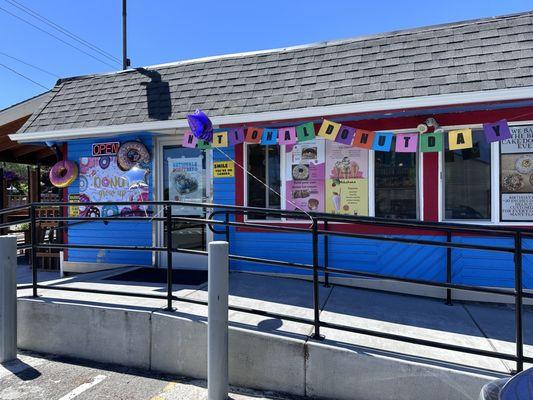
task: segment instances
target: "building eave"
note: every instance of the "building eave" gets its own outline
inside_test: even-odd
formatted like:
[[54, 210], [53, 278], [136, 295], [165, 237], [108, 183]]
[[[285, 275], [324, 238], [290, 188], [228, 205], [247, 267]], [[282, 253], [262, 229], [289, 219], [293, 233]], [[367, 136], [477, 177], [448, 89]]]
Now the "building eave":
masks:
[[[392, 110], [404, 110], [422, 108], [468, 104], [497, 102], [518, 100], [533, 99], [533, 87], [528, 87], [436, 95], [345, 104], [256, 113], [219, 116], [213, 116], [211, 119], [214, 125], [228, 125], [314, 118], [325, 116], [356, 114], [375, 112], [384, 112]], [[176, 120], [154, 121], [149, 122], [59, 130], [13, 134], [9, 136], [14, 142], [27, 143], [49, 141], [65, 141], [88, 138], [102, 138], [138, 132], [151, 132], [172, 131], [189, 127], [185, 118]]]

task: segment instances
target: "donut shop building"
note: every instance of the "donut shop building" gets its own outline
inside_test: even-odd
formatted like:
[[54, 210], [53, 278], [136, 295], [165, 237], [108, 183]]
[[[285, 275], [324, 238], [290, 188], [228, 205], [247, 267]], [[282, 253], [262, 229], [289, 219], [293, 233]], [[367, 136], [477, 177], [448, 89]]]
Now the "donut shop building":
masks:
[[[111, 73], [61, 79], [40, 107], [13, 138], [22, 143], [44, 143], [60, 147], [63, 159], [74, 164], [63, 182], [64, 201], [110, 201], [177, 200], [285, 209], [434, 222], [440, 221], [505, 226], [533, 227], [533, 12], [455, 23], [302, 46], [197, 59]], [[443, 279], [446, 249], [335, 237], [330, 239], [330, 264], [364, 271], [431, 280]], [[308, 262], [310, 243], [305, 235], [238, 228], [230, 230], [231, 253], [297, 262]], [[163, 227], [140, 221], [105, 223], [97, 221], [70, 227], [65, 239], [69, 243], [90, 244], [165, 245]], [[505, 287], [513, 286], [513, 257], [474, 250], [453, 249], [453, 281], [457, 283]], [[166, 266], [165, 258], [152, 253], [71, 249], [65, 255], [65, 269], [76, 272], [130, 265]], [[209, 116], [215, 128], [213, 142], [198, 141], [189, 131], [186, 116], [199, 108]], [[203, 228], [193, 228], [174, 232], [175, 247], [204, 250], [213, 233]], [[71, 215], [134, 215], [145, 211], [125, 206], [72, 208]], [[207, 262], [202, 256], [175, 253], [174, 268], [204, 268]], [[289, 269], [232, 261], [232, 269], [258, 272], [295, 274]], [[357, 226], [357, 231], [422, 237], [432, 234], [409, 229], [393, 230]], [[533, 257], [524, 255], [524, 287], [533, 289]], [[250, 215], [245, 218], [271, 224], [298, 224], [294, 221]], [[174, 207], [174, 215], [200, 215], [202, 209]], [[475, 235], [454, 239], [477, 242]], [[494, 244], [510, 240], [495, 237]]]

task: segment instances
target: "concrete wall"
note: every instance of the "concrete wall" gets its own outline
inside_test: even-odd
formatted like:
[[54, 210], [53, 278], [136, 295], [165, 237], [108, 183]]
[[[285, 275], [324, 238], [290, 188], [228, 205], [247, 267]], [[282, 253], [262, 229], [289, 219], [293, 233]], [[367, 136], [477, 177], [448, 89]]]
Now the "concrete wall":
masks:
[[[337, 399], [390, 400], [406, 399], [459, 400], [476, 399], [483, 384], [495, 378], [496, 376], [435, 363], [415, 362], [406, 358], [390, 356], [355, 347], [341, 347], [335, 343], [322, 343], [310, 341], [304, 335], [292, 337], [270, 334], [231, 326], [229, 337], [230, 383], [239, 386], [283, 392], [304, 396]], [[86, 303], [71, 303], [26, 298], [18, 300], [19, 348], [39, 352], [68, 356], [205, 379], [207, 366], [207, 326], [204, 318], [183, 314], [144, 309], [122, 308], [107, 308]]]

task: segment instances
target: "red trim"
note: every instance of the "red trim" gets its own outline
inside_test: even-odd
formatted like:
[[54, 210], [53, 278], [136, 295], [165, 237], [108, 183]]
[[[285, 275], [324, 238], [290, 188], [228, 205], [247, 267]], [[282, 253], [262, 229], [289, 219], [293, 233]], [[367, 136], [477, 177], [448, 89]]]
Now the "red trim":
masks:
[[439, 190], [438, 153], [423, 153], [423, 173], [422, 182], [424, 197], [424, 221], [434, 222], [438, 222], [439, 217], [438, 212], [438, 196]]

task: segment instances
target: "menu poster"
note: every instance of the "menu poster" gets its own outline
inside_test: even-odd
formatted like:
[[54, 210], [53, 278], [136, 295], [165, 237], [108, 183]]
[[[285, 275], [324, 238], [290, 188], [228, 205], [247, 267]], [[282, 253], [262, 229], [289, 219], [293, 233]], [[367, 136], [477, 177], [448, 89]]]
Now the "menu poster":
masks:
[[351, 215], [368, 216], [368, 150], [350, 147], [334, 142], [328, 142], [326, 146], [326, 171], [327, 175], [326, 184], [326, 207], [325, 211], [329, 213]]
[[[184, 157], [178, 158], [167, 158], [169, 171], [168, 177], [169, 201], [195, 202], [202, 203], [205, 191], [204, 187], [203, 158], [201, 156], [188, 158]], [[177, 206], [172, 206], [172, 212], [176, 215], [202, 215], [203, 211], [201, 207]]]
[[325, 168], [324, 157], [325, 145], [324, 140], [318, 140], [313, 140], [307, 141], [291, 146], [286, 146], [285, 164], [286, 174], [286, 210], [293, 210], [299, 209], [305, 211], [324, 212], [324, 188]]
[[502, 142], [500, 146], [501, 151], [500, 160], [500, 180], [501, 192], [500, 196], [501, 206], [501, 221], [533, 221], [533, 126], [518, 126], [510, 128], [512, 137]]

